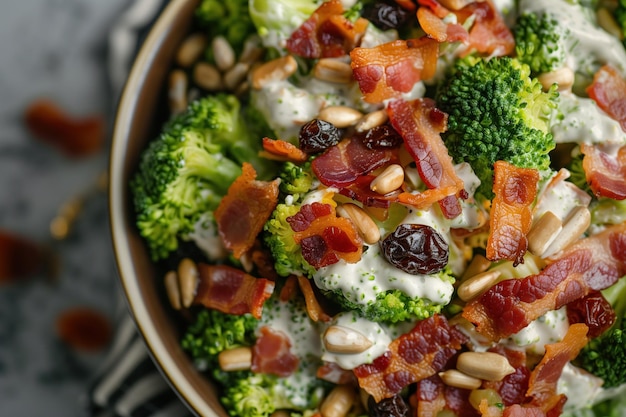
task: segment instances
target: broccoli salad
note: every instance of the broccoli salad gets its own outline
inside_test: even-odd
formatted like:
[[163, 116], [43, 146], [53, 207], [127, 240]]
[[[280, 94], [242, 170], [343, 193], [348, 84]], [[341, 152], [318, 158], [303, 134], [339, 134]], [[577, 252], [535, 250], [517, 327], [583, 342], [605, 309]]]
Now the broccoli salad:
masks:
[[215, 382], [225, 412], [232, 417], [324, 417], [623, 416], [626, 412], [626, 40], [626, 2], [622, 0], [201, 0], [190, 33], [178, 50], [167, 84], [170, 118], [144, 151], [130, 184], [137, 228], [162, 276], [159, 285], [181, 324], [181, 345], [202, 373]]

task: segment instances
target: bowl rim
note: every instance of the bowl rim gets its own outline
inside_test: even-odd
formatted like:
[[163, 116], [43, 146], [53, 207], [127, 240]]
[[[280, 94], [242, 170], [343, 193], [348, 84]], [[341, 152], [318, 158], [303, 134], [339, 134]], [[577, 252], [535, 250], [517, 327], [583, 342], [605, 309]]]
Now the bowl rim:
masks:
[[137, 274], [133, 266], [130, 244], [128, 240], [127, 198], [128, 186], [124, 178], [124, 160], [127, 152], [126, 145], [132, 122], [132, 117], [138, 105], [139, 97], [137, 93], [143, 82], [145, 69], [155, 60], [159, 46], [167, 36], [173, 23], [180, 12], [191, 0], [171, 0], [157, 18], [140, 48], [135, 58], [117, 105], [110, 149], [109, 162], [109, 222], [115, 260], [119, 281], [122, 286], [128, 308], [134, 322], [147, 347], [149, 353], [154, 364], [171, 387], [191, 411], [198, 415], [208, 417], [218, 417], [197, 389], [185, 376], [181, 369], [176, 364], [159, 334], [157, 324], [150, 315], [147, 306], [141, 302], [142, 298]]

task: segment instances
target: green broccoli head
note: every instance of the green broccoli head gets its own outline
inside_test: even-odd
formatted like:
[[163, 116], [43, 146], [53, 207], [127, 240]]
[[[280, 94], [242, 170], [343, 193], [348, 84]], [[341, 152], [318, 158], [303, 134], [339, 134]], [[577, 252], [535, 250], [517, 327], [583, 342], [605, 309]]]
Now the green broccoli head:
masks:
[[241, 346], [251, 346], [256, 339], [255, 333], [259, 320], [249, 314], [239, 315], [226, 314], [212, 309], [203, 309], [197, 315], [193, 323], [189, 325], [181, 341], [182, 348], [188, 352], [195, 361], [211, 364], [216, 364], [219, 353], [225, 350]]
[[626, 315], [626, 277], [623, 277], [614, 285], [603, 291], [603, 295], [612, 306], [615, 312], [616, 319], [612, 327], [598, 337], [591, 340], [581, 351], [577, 359], [582, 368], [604, 380], [603, 388], [615, 387], [626, 383], [626, 323], [624, 319]]
[[293, 375], [286, 378], [282, 378], [266, 374], [256, 374], [249, 372], [244, 376], [225, 388], [222, 398], [222, 403], [231, 416], [242, 417], [268, 417], [275, 411], [281, 409], [303, 411], [317, 408], [328, 384], [321, 380], [310, 381], [305, 393], [296, 395], [301, 399], [296, 401], [304, 400], [305, 404], [294, 404], [293, 390], [297, 375]]
[[315, 11], [321, 2], [316, 0], [250, 0], [249, 10], [250, 14], [258, 33], [264, 40], [266, 46], [273, 47], [279, 50], [283, 48], [282, 43]]
[[492, 199], [493, 166], [496, 161], [503, 160], [520, 167], [547, 170], [550, 165], [549, 151], [556, 146], [549, 128], [553, 112], [557, 107], [558, 94], [555, 88], [543, 93], [541, 83], [530, 77], [530, 68], [516, 59], [508, 57], [482, 58], [470, 56], [458, 61], [448, 75], [438, 87], [437, 102], [440, 109], [449, 115], [448, 129], [442, 136], [453, 159], [458, 162], [467, 161], [481, 181], [475, 196]]
[[281, 180], [279, 188], [283, 194], [291, 196], [292, 202], [296, 202], [300, 201], [302, 197], [313, 188], [314, 175], [311, 169], [311, 164], [310, 162], [300, 165], [290, 162], [286, 162], [281, 169], [279, 176]]
[[513, 32], [516, 43], [516, 54], [519, 61], [529, 66], [533, 74], [538, 74], [553, 71], [563, 66], [566, 59], [566, 48], [564, 42], [563, 31], [567, 31], [567, 28], [562, 27], [556, 18], [547, 13], [540, 15], [533, 13], [527, 13], [519, 15], [513, 28]]
[[312, 266], [303, 258], [300, 245], [295, 242], [293, 230], [287, 221], [287, 218], [297, 214], [300, 208], [300, 204], [293, 204], [289, 205], [280, 203], [277, 206], [269, 219], [264, 226], [264, 241], [271, 252], [275, 262], [274, 267], [279, 276], [287, 276], [291, 274], [308, 275], [312, 275], [315, 271], [314, 267]]
[[163, 259], [178, 248], [179, 241], [192, 232], [201, 215], [213, 211], [227, 191], [229, 186], [241, 173], [241, 162], [248, 161], [252, 162], [260, 176], [272, 172], [274, 166], [259, 159], [260, 141], [247, 130], [246, 123], [241, 113], [240, 103], [236, 97], [231, 95], [216, 95], [202, 98], [191, 103], [187, 110], [169, 121], [163, 128], [159, 137], [152, 141], [142, 154], [138, 170], [132, 180], [130, 186], [133, 197], [139, 231], [146, 241], [154, 260]]
[[257, 32], [249, 14], [248, 0], [231, 0], [227, 1], [215, 0], [202, 0], [196, 9], [195, 13], [196, 19], [200, 27], [208, 31], [209, 37], [213, 38], [218, 35], [222, 35], [226, 38], [237, 53], [241, 53], [246, 37]]

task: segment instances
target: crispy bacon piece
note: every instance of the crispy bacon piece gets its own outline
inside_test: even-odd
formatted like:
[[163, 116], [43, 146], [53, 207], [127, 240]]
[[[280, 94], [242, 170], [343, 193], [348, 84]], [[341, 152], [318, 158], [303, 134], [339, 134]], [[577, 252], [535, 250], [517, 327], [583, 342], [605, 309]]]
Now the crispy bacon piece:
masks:
[[263, 278], [255, 278], [239, 269], [225, 265], [211, 265], [198, 263], [199, 281], [193, 303], [198, 304], [230, 314], [241, 315], [249, 313], [257, 318], [261, 317], [264, 303], [272, 294], [275, 286], [274, 282]]
[[481, 54], [491, 56], [504, 56], [514, 54], [515, 42], [513, 35], [505, 22], [503, 17], [491, 0], [473, 2], [455, 12], [459, 21], [463, 22], [472, 15], [476, 19], [469, 32], [469, 45], [467, 49], [464, 53], [466, 55], [475, 51]]
[[274, 209], [278, 201], [279, 179], [269, 182], [256, 180], [256, 172], [252, 165], [244, 162], [242, 166], [242, 173], [233, 183], [215, 211], [215, 218], [217, 223], [219, 234], [226, 248], [232, 251], [234, 257], [239, 258], [253, 246], [256, 238]]
[[446, 218], [453, 218], [460, 213], [460, 205], [455, 196], [464, 189], [464, 183], [456, 173], [451, 159], [440, 135], [447, 127], [447, 115], [436, 108], [433, 99], [419, 99], [409, 102], [399, 99], [390, 102], [388, 108], [389, 116], [393, 126], [403, 138], [406, 147], [416, 163], [419, 175], [429, 189], [419, 194], [401, 193], [399, 197], [400, 202], [413, 205], [419, 208], [425, 208], [436, 202], [444, 201], [439, 204]]
[[284, 302], [288, 301], [292, 299], [296, 296], [299, 285], [297, 277], [294, 275], [289, 275], [285, 281], [279, 295], [279, 299]]
[[446, 410], [452, 411], [456, 417], [478, 417], [479, 413], [472, 407], [469, 401], [470, 390], [461, 389], [444, 384], [439, 375], [434, 375], [418, 382], [415, 396], [417, 400], [417, 410], [416, 417], [426, 417], [437, 416], [439, 412]]
[[454, 326], [450, 326], [445, 317], [440, 315], [435, 315], [427, 319], [418, 322], [410, 332], [402, 335], [393, 341], [386, 352], [377, 358], [370, 364], [364, 364], [354, 368], [354, 373], [359, 381], [359, 385], [372, 396], [376, 402], [392, 397], [401, 391], [405, 386], [433, 375], [442, 370], [450, 358], [460, 349], [462, 344], [467, 341], [467, 337]]
[[257, 339], [252, 351], [252, 364], [251, 368], [252, 372], [258, 373], [273, 374], [282, 377], [287, 377], [297, 370], [299, 363], [299, 358], [290, 352], [291, 342], [287, 335], [280, 331], [274, 330], [267, 326], [260, 328], [260, 335]]
[[337, 217], [334, 207], [328, 204], [315, 202], [303, 205], [298, 213], [286, 219], [295, 233], [294, 238], [295, 242], [300, 245], [304, 259], [316, 269], [335, 263], [342, 259], [350, 263], [358, 262], [362, 254], [362, 241], [352, 222], [345, 218]]
[[497, 161], [494, 165], [494, 179], [493, 190], [495, 194], [490, 214], [490, 229], [486, 251], [486, 258], [493, 262], [503, 260], [513, 261], [514, 266], [524, 262], [524, 258], [528, 245], [527, 235], [530, 230], [532, 222], [532, 211], [531, 207], [537, 194], [537, 185], [539, 178], [538, 170], [517, 167], [505, 161]]
[[503, 405], [508, 406], [525, 402], [529, 381], [530, 371], [527, 365], [526, 354], [524, 350], [516, 350], [505, 348], [501, 346], [497, 346], [489, 350], [498, 353], [506, 357], [511, 366], [515, 369], [515, 372], [507, 375], [500, 381], [484, 381], [481, 388], [490, 388], [496, 390], [502, 399]]
[[554, 407], [561, 407], [565, 400], [564, 394], [557, 394], [557, 382], [561, 375], [564, 366], [576, 357], [580, 351], [588, 343], [587, 334], [588, 327], [582, 323], [577, 323], [570, 326], [562, 341], [545, 345], [546, 352], [539, 364], [532, 370], [529, 381], [529, 388], [526, 395], [531, 398], [531, 404], [541, 408], [544, 412], [549, 413]]
[[321, 183], [327, 186], [343, 187], [347, 187], [356, 182], [360, 177], [369, 173], [373, 170], [390, 163], [396, 163], [398, 156], [398, 149], [370, 149], [366, 147], [362, 140], [352, 137], [343, 140], [338, 144], [329, 148], [320, 155], [314, 159], [311, 165], [314, 173], [319, 179]]
[[331, 0], [321, 4], [318, 8], [290, 37], [287, 41], [287, 49], [293, 54], [312, 59], [318, 58], [337, 57], [345, 55], [359, 44], [369, 23], [367, 19], [359, 18], [353, 23], [343, 15], [344, 11], [341, 0]]
[[609, 227], [600, 233], [580, 240], [569, 246], [539, 273], [522, 279], [510, 279], [499, 282], [479, 297], [466, 305], [462, 315], [477, 326], [477, 331], [494, 342], [518, 332], [532, 321], [549, 311], [557, 309], [592, 292], [608, 288], [626, 273], [626, 223]]
[[372, 175], [365, 175], [359, 177], [351, 184], [345, 187], [339, 189], [339, 194], [349, 197], [360, 202], [366, 207], [389, 208], [391, 202], [396, 201], [400, 191], [396, 191], [383, 195], [371, 190], [370, 185], [371, 181], [376, 177]]
[[46, 260], [43, 247], [38, 243], [19, 235], [6, 231], [0, 230], [0, 284], [13, 282], [28, 278], [42, 271]]
[[335, 384], [351, 384], [356, 383], [356, 380], [354, 374], [351, 370], [346, 370], [342, 368], [334, 362], [325, 362], [317, 369], [316, 377]]
[[502, 414], [502, 417], [546, 417], [546, 415], [541, 408], [535, 407], [522, 406], [518, 404], [516, 404], [505, 408]]
[[300, 289], [304, 297], [307, 312], [310, 319], [315, 322], [321, 321], [326, 322], [330, 321], [331, 317], [325, 313], [315, 295], [313, 288], [309, 279], [303, 276], [298, 276], [297, 278]]
[[620, 147], [615, 156], [606, 153], [594, 146], [582, 143], [580, 147], [581, 151], [584, 155], [583, 162], [583, 167], [587, 181], [595, 195], [599, 197], [606, 197], [618, 200], [622, 200], [626, 199], [626, 145]]
[[430, 8], [424, 7], [420, 7], [417, 12], [417, 18], [422, 29], [432, 38], [439, 42], [469, 42], [469, 34], [463, 26], [457, 23], [446, 23], [434, 12]]
[[600, 68], [594, 76], [593, 82], [587, 87], [586, 91], [591, 98], [597, 103], [599, 107], [620, 123], [622, 130], [626, 131], [626, 81], [616, 69], [607, 64]]
[[305, 162], [308, 158], [307, 154], [296, 146], [284, 140], [275, 140], [270, 138], [264, 137], [262, 141], [263, 147], [266, 152], [267, 157], [283, 161], [290, 161], [296, 163], [300, 163]]
[[432, 78], [435, 72], [439, 49], [439, 44], [436, 40], [425, 37], [417, 39], [398, 40], [379, 45], [372, 48], [355, 48], [350, 53], [353, 75], [358, 84], [366, 102], [373, 103], [379, 103], [387, 99], [399, 97], [404, 93], [410, 92], [418, 81]]
[[79, 119], [70, 116], [54, 102], [46, 99], [39, 99], [30, 104], [25, 111], [25, 122], [30, 131], [39, 139], [55, 147], [70, 157], [85, 157], [101, 151], [106, 137], [104, 117], [97, 115]]

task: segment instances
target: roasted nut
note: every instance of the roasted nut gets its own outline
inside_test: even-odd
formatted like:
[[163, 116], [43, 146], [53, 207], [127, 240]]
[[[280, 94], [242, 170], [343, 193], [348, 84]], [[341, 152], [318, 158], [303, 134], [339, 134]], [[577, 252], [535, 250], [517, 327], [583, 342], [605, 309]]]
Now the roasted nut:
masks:
[[224, 83], [227, 89], [234, 90], [245, 80], [248, 73], [250, 69], [249, 65], [244, 63], [238, 62], [230, 70], [226, 72], [223, 76]]
[[331, 58], [321, 58], [316, 64], [313, 69], [313, 74], [315, 78], [325, 81], [336, 83], [341, 83], [346, 84], [351, 82], [352, 78], [352, 69], [350, 65], [342, 61]]
[[354, 129], [358, 132], [363, 132], [385, 124], [388, 120], [388, 115], [386, 109], [381, 109], [365, 114], [356, 124]]
[[505, 376], [515, 372], [515, 368], [511, 366], [506, 357], [494, 352], [470, 352], [462, 352], [457, 359], [457, 369], [462, 372], [470, 376], [480, 379], [490, 381], [501, 381]]
[[384, 169], [370, 184], [370, 189], [379, 194], [383, 195], [396, 190], [401, 187], [404, 181], [404, 169], [399, 164], [391, 164]]
[[443, 372], [440, 372], [439, 375], [445, 384], [454, 387], [464, 389], [469, 389], [469, 390], [478, 388], [482, 385], [482, 380], [468, 375], [458, 370], [454, 369], [450, 369]]
[[575, 74], [571, 69], [566, 67], [562, 67], [553, 71], [541, 74], [538, 77], [538, 79], [542, 85], [543, 89], [546, 91], [550, 89], [553, 84], [557, 84], [557, 91], [565, 91], [570, 90], [574, 82]]
[[616, 21], [612, 13], [608, 9], [604, 7], [599, 7], [596, 13], [597, 21], [600, 27], [615, 37], [620, 40], [624, 40], [624, 34], [618, 23]]
[[297, 62], [294, 57], [290, 55], [286, 55], [286, 56], [275, 59], [262, 64], [253, 70], [252, 75], [252, 87], [257, 90], [263, 88], [267, 83], [278, 80], [284, 80], [293, 74], [294, 74], [297, 69]]
[[346, 106], [329, 106], [321, 109], [317, 117], [317, 118], [331, 123], [338, 128], [345, 128], [353, 125], [363, 117], [363, 114], [359, 111], [353, 108]]
[[218, 362], [221, 369], [228, 372], [233, 371], [238, 371], [250, 369], [252, 362], [252, 350], [248, 347], [237, 347], [220, 352], [218, 356]]
[[188, 81], [187, 76], [183, 70], [174, 70], [169, 74], [168, 83], [168, 100], [170, 112], [173, 114], [178, 114], [186, 109], [188, 104], [187, 97]]
[[353, 222], [364, 241], [369, 244], [374, 244], [380, 240], [380, 231], [377, 225], [372, 219], [364, 210], [352, 203], [346, 203], [338, 207], [339, 214], [343, 217], [349, 218]]
[[199, 278], [199, 272], [196, 263], [187, 257], [181, 260], [178, 266], [178, 279], [182, 303], [184, 307], [189, 307], [193, 302]]
[[490, 267], [491, 263], [486, 257], [480, 254], [478, 254], [473, 257], [471, 261], [463, 273], [462, 280], [465, 280], [473, 276], [486, 271]]
[[332, 325], [324, 332], [323, 340], [325, 348], [330, 352], [335, 353], [353, 354], [363, 352], [372, 346], [374, 344], [369, 339], [362, 334], [354, 330], [347, 327], [336, 325]]
[[486, 271], [462, 281], [457, 290], [457, 294], [461, 300], [467, 302], [477, 297], [497, 283], [501, 275], [500, 271]]
[[263, 54], [263, 49], [260, 45], [260, 38], [257, 36], [249, 36], [244, 43], [243, 49], [239, 59], [239, 62], [245, 63], [251, 65], [260, 59]]
[[175, 310], [180, 310], [182, 307], [180, 290], [178, 280], [178, 276], [176, 271], [170, 271], [165, 274], [164, 280], [165, 290], [171, 305]]
[[529, 250], [535, 255], [541, 257], [563, 228], [561, 220], [552, 211], [546, 211], [541, 217], [532, 227], [528, 234]]
[[324, 400], [320, 408], [321, 417], [345, 417], [354, 404], [356, 397], [355, 389], [349, 385], [336, 385]]
[[221, 36], [215, 36], [212, 41], [211, 45], [216, 66], [221, 71], [226, 71], [232, 67], [235, 63], [235, 53], [232, 47], [225, 37]]
[[544, 253], [544, 257], [549, 257], [561, 251], [579, 238], [586, 231], [590, 224], [591, 219], [591, 215], [586, 206], [579, 206], [571, 212], [565, 221], [562, 229]]
[[220, 73], [216, 67], [208, 63], [204, 62], [199, 62], [201, 63], [196, 64], [193, 71], [193, 80], [196, 85], [205, 90], [210, 91], [214, 91], [218, 90], [222, 88], [222, 78]]
[[207, 37], [201, 33], [197, 33], [189, 36], [185, 39], [177, 51], [176, 56], [176, 63], [183, 68], [188, 68], [198, 61], [206, 48], [208, 43]]

